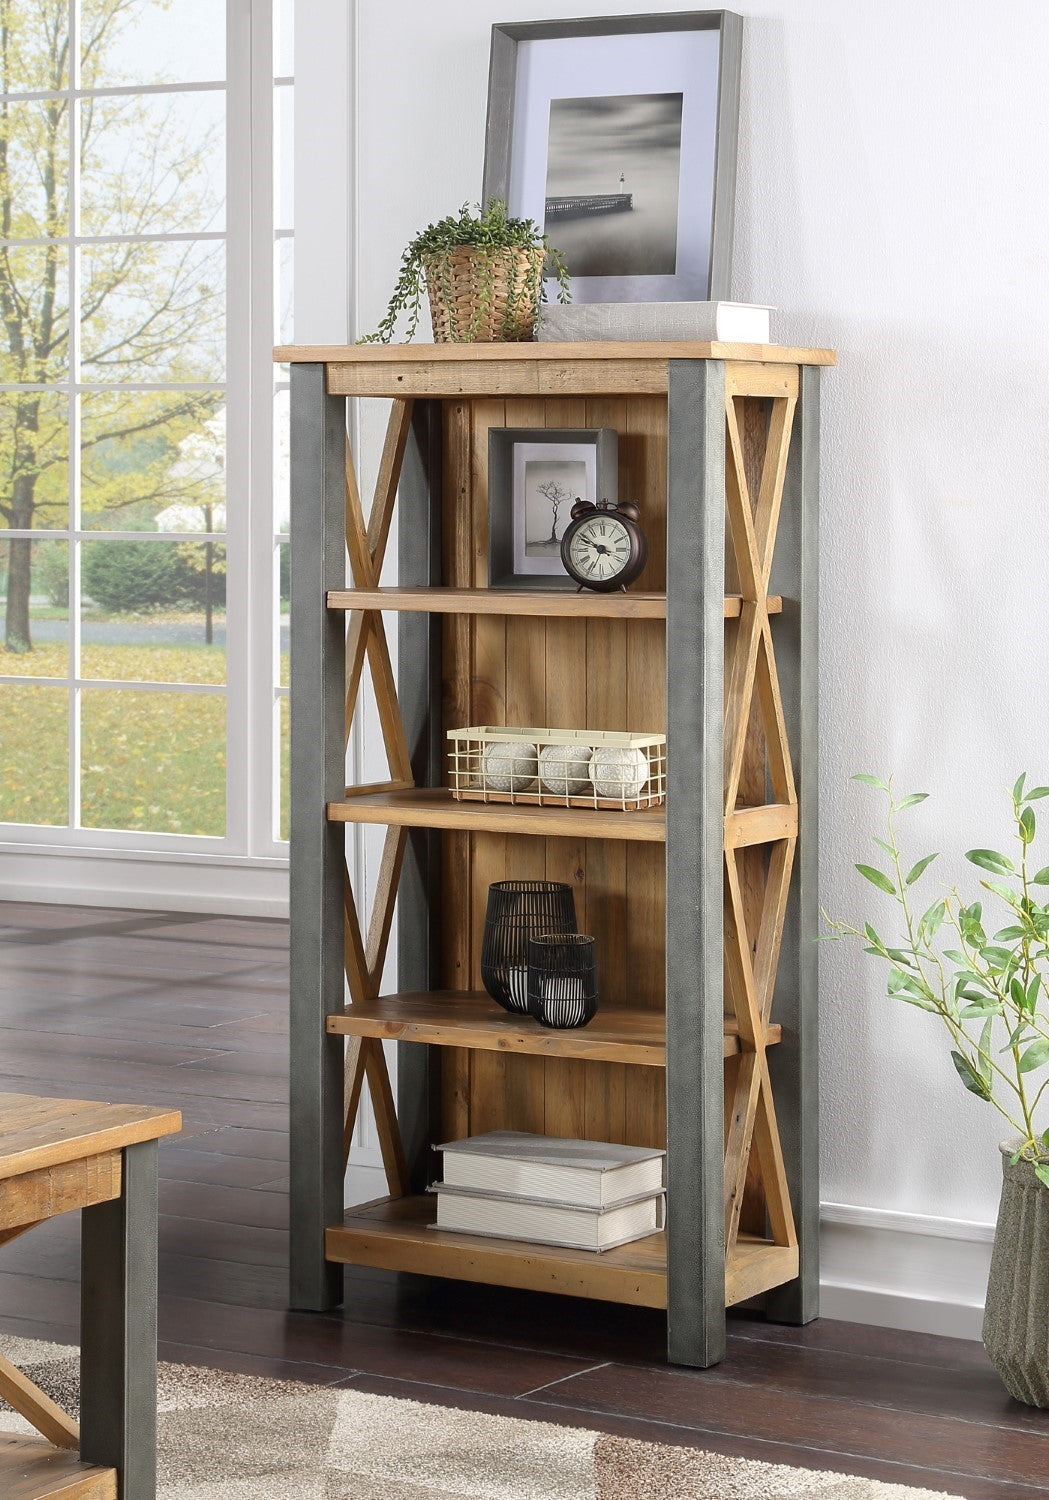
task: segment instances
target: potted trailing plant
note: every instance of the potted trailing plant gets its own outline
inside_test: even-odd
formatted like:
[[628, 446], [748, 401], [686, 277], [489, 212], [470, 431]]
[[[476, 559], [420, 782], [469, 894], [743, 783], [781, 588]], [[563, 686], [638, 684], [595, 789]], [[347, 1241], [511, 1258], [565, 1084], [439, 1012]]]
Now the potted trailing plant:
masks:
[[428, 293], [435, 342], [529, 341], [533, 336], [534, 325], [545, 296], [544, 266], [548, 260], [558, 284], [560, 302], [570, 301], [568, 274], [563, 258], [532, 221], [508, 216], [504, 202], [493, 199], [483, 211], [479, 204], [473, 213], [469, 205], [429, 226], [414, 237], [403, 252], [399, 273], [386, 313], [375, 333], [360, 341], [390, 343], [401, 314], [408, 316], [407, 341], [412, 340], [418, 326], [423, 287]]
[[887, 838], [875, 840], [889, 861], [855, 866], [861, 875], [894, 903], [902, 935], [886, 937], [869, 921], [860, 928], [828, 918], [834, 937], [862, 938], [866, 952], [888, 966], [888, 995], [937, 1017], [948, 1035], [952, 1061], [961, 1083], [975, 1098], [997, 1110], [1009, 1124], [1012, 1138], [1002, 1143], [1004, 1180], [987, 1293], [983, 1337], [990, 1357], [1009, 1392], [1023, 1403], [1049, 1408], [1049, 1111], [1042, 1103], [1049, 1084], [1049, 865], [1035, 870], [1031, 852], [1036, 832], [1035, 804], [1049, 795], [1049, 786], [1027, 787], [1025, 774], [1012, 787], [1014, 856], [983, 848], [969, 849], [965, 858], [980, 871], [984, 898], [967, 901], [956, 891], [947, 892], [920, 912], [915, 887], [937, 855], [929, 853], [911, 864], [900, 849], [896, 828], [898, 816], [927, 798], [924, 792], [896, 798], [891, 781], [861, 774], [854, 778], [878, 788], [887, 798]]

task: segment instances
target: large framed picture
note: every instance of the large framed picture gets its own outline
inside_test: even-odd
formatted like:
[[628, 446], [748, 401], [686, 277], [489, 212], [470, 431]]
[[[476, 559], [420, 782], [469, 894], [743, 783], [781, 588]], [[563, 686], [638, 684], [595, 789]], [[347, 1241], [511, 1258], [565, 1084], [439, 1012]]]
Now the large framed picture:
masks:
[[613, 429], [490, 428], [489, 436], [489, 586], [509, 588], [577, 588], [561, 563], [560, 546], [575, 500], [616, 499], [618, 491], [618, 435]]
[[575, 302], [655, 302], [729, 299], [739, 106], [742, 19], [730, 11], [498, 24], [492, 32], [484, 186], [484, 199], [504, 198], [512, 215], [533, 219], [566, 258]]

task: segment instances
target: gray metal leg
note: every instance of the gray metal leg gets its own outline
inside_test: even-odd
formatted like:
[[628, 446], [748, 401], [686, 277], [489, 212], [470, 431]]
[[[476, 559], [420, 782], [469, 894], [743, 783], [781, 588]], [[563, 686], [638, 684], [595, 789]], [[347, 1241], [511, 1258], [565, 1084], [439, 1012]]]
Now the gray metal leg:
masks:
[[121, 1198], [84, 1209], [82, 1216], [81, 1363], [81, 1457], [86, 1462], [118, 1468], [120, 1500], [154, 1500], [156, 1489], [157, 1195], [157, 1143], [152, 1141], [124, 1149]]
[[818, 885], [818, 587], [819, 368], [802, 367], [800, 399], [789, 461], [771, 589], [784, 597], [783, 615], [772, 619], [779, 678], [797, 780], [800, 808], [799, 840], [776, 986], [773, 1018], [783, 1026], [782, 1043], [769, 1052], [769, 1063], [800, 1250], [799, 1278], [767, 1294], [766, 1310], [771, 1319], [802, 1324], [819, 1316], [818, 955], [819, 912]]
[[[402, 469], [398, 500], [398, 545], [399, 579], [402, 585], [437, 585], [441, 579], [441, 404], [421, 401], [415, 404], [411, 433]], [[441, 619], [435, 615], [402, 613], [398, 622], [398, 691], [415, 780], [420, 786], [442, 784], [441, 689]], [[436, 986], [435, 937], [440, 928], [439, 897], [440, 890], [439, 835], [412, 830], [398, 892], [398, 987], [403, 991], [426, 991]], [[430, 1047], [404, 1043], [398, 1047], [398, 1116], [414, 1192], [422, 1191], [434, 1175], [430, 1151], [437, 1115], [438, 1070]]]
[[722, 361], [670, 361], [669, 388], [667, 651], [675, 666], [668, 683], [667, 953], [666, 957], [668, 1196], [668, 1358], [675, 1363], [707, 1368], [725, 1354], [723, 1047], [723, 740], [725, 484], [725, 370]]
[[345, 863], [343, 830], [325, 819], [326, 802], [343, 799], [345, 788], [345, 616], [323, 609], [325, 590], [345, 586], [345, 400], [327, 395], [323, 364], [293, 365], [291, 377], [291, 692], [290, 911], [291, 917], [290, 1040], [290, 1297], [293, 1308], [325, 1310], [342, 1300], [343, 1271], [324, 1259], [325, 1227], [342, 1221], [343, 1039], [325, 1034], [325, 1015], [343, 1005], [343, 887]]

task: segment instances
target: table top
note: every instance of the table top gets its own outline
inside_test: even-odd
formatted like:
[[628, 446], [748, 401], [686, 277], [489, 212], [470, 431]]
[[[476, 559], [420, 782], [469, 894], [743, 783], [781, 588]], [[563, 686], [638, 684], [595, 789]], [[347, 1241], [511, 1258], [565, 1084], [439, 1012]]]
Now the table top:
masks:
[[182, 1123], [180, 1111], [129, 1104], [115, 1104], [93, 1101], [44, 1098], [39, 1096], [0, 1092], [0, 1180], [66, 1163], [177, 1133]]

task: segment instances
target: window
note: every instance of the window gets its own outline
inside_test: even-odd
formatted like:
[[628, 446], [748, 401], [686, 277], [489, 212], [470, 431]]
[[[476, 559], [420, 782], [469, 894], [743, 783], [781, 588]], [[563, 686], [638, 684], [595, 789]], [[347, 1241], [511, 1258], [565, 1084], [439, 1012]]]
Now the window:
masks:
[[273, 513], [274, 477], [286, 491], [286, 381], [275, 384], [269, 359], [275, 318], [256, 316], [261, 306], [290, 321], [291, 3], [212, 0], [0, 0], [0, 724], [0, 819], [26, 840], [272, 856], [278, 853], [281, 745], [286, 734], [286, 633], [278, 600], [287, 593], [283, 517]]

